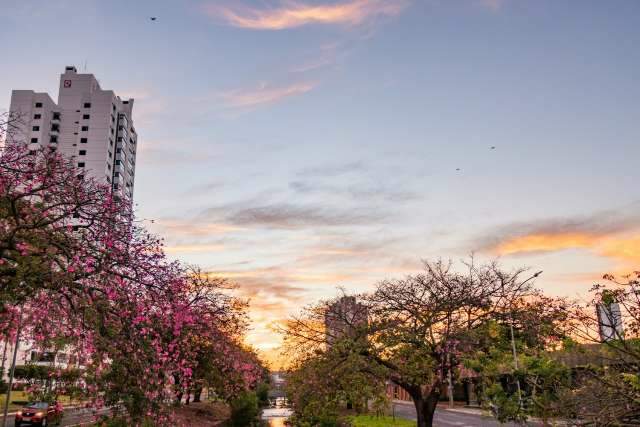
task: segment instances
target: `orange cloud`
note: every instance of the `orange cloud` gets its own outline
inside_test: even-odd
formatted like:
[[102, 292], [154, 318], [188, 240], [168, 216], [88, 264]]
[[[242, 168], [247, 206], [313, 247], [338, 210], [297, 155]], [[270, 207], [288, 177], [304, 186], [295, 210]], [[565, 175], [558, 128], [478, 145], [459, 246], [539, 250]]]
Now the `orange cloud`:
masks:
[[157, 229], [161, 229], [162, 232], [173, 237], [180, 236], [186, 236], [199, 237], [214, 234], [223, 234], [242, 230], [242, 228], [237, 226], [221, 223], [214, 223], [197, 220], [159, 220], [155, 221], [152, 228]]
[[245, 89], [238, 89], [221, 93], [220, 96], [228, 107], [239, 109], [251, 109], [263, 105], [272, 104], [287, 98], [306, 93], [312, 90], [317, 84], [304, 81], [303, 83], [294, 83], [287, 86], [275, 87], [265, 83], [260, 84], [257, 88]]
[[500, 243], [496, 248], [496, 252], [501, 255], [507, 255], [528, 252], [542, 252], [555, 251], [574, 248], [580, 248], [591, 247], [602, 237], [581, 233], [542, 233], [515, 237]]
[[614, 258], [634, 264], [638, 267], [640, 267], [640, 235], [627, 238], [621, 238], [613, 239], [615, 238], [606, 239], [599, 249], [601, 255]]
[[224, 19], [228, 24], [236, 27], [257, 30], [278, 30], [298, 27], [309, 24], [339, 24], [351, 26], [357, 25], [378, 16], [396, 16], [408, 5], [408, 0], [354, 0], [331, 4], [309, 4], [293, 0], [281, 3], [281, 7], [277, 7], [266, 9], [260, 9], [218, 6], [211, 4], [205, 5], [205, 12], [211, 16]]
[[194, 244], [190, 245], [170, 245], [165, 247], [165, 251], [170, 254], [181, 253], [209, 252], [215, 252], [220, 251], [224, 249], [224, 245], [220, 244]]
[[603, 234], [583, 232], [571, 232], [565, 233], [557, 232], [555, 233], [536, 233], [510, 238], [498, 244], [493, 250], [500, 255], [507, 255], [536, 252], [551, 252], [569, 249], [584, 249], [592, 252], [597, 255], [613, 259], [626, 265], [640, 264], [640, 235], [619, 234]]

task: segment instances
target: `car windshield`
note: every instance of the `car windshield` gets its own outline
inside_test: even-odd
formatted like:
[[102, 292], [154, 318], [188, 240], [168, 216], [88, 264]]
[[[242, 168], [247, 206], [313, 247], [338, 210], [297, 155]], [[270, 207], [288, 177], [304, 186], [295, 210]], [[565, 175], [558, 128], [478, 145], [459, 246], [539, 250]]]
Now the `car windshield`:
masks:
[[48, 404], [45, 402], [31, 402], [26, 405], [26, 407], [31, 408], [40, 409], [44, 409], [48, 407]]

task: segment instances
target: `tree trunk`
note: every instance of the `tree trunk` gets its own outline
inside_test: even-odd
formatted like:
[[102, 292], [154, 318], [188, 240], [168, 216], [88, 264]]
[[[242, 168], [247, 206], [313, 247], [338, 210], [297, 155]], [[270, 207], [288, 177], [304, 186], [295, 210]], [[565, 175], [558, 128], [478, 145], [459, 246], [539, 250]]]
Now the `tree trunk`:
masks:
[[193, 402], [200, 402], [203, 389], [202, 387], [199, 387], [195, 389], [194, 393], [194, 397]]
[[439, 389], [437, 390], [433, 389], [425, 398], [420, 394], [416, 395], [412, 395], [412, 397], [416, 411], [417, 417], [417, 427], [433, 427], [434, 414], [439, 400]]

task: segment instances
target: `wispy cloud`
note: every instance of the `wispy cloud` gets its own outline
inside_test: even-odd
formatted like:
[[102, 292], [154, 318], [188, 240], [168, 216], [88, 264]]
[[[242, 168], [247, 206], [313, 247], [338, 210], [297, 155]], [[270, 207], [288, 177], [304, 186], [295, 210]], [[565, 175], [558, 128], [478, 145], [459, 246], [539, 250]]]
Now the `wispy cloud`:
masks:
[[337, 185], [299, 180], [289, 182], [289, 187], [297, 193], [302, 194], [336, 195], [345, 196], [350, 199], [356, 201], [378, 201], [405, 202], [415, 200], [419, 198], [418, 194], [392, 186], [387, 186], [379, 184], [361, 184]]
[[240, 5], [225, 6], [209, 3], [204, 6], [205, 13], [217, 19], [221, 19], [230, 25], [241, 28], [256, 30], [279, 30], [299, 27], [311, 24], [336, 24], [348, 26], [356, 26], [381, 16], [396, 16], [408, 5], [409, 0], [355, 0], [324, 4], [313, 4], [292, 0], [280, 2], [277, 6], [260, 9]]
[[285, 99], [303, 94], [312, 90], [317, 84], [313, 82], [299, 82], [281, 86], [277, 86], [267, 83], [262, 83], [256, 87], [236, 89], [220, 93], [219, 95], [227, 108], [238, 110], [251, 110], [257, 107], [276, 103]]
[[292, 229], [367, 225], [382, 221], [386, 216], [383, 212], [373, 209], [342, 209], [335, 207], [330, 208], [325, 206], [284, 203], [273, 203], [257, 205], [250, 203], [245, 205], [239, 204], [211, 208], [203, 213], [204, 217], [211, 215], [216, 217], [221, 214], [225, 215], [223, 221], [238, 227], [264, 227], [282, 229]]
[[163, 235], [168, 235], [175, 238], [186, 237], [200, 237], [210, 235], [219, 235], [242, 230], [242, 228], [235, 225], [201, 220], [177, 219], [162, 219], [154, 222], [153, 229], [161, 231]]
[[476, 0], [477, 3], [481, 6], [491, 10], [492, 11], [497, 11], [501, 9], [506, 1], [504, 0]]
[[340, 49], [341, 43], [327, 43], [320, 46], [319, 51], [314, 57], [302, 63], [291, 68], [289, 71], [293, 73], [302, 73], [333, 65], [338, 61], [338, 56], [345, 56], [347, 51]]
[[634, 203], [630, 207], [616, 211], [607, 211], [588, 216], [573, 218], [555, 219], [530, 223], [524, 223], [512, 224], [493, 231], [488, 235], [479, 240], [479, 246], [484, 250], [500, 255], [516, 255], [536, 253], [554, 252], [570, 249], [582, 249], [587, 250], [597, 255], [616, 260], [623, 263], [635, 263], [640, 262], [640, 214], [637, 210], [639, 203]]
[[362, 171], [365, 169], [364, 163], [360, 161], [352, 162], [343, 164], [322, 166], [304, 169], [297, 173], [298, 176], [311, 177], [331, 177]]
[[220, 244], [210, 244], [207, 243], [203, 244], [196, 244], [174, 245], [169, 245], [165, 247], [165, 251], [171, 255], [189, 253], [205, 253], [222, 251], [224, 249], [224, 245]]

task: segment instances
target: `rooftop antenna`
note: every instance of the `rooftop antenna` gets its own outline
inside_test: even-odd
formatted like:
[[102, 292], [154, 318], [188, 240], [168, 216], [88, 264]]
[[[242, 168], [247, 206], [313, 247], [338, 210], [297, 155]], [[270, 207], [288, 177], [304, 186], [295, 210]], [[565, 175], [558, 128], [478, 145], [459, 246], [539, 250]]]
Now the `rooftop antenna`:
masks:
[[85, 58], [84, 65], [84, 70], [86, 73], [87, 69], [87, 61]]

